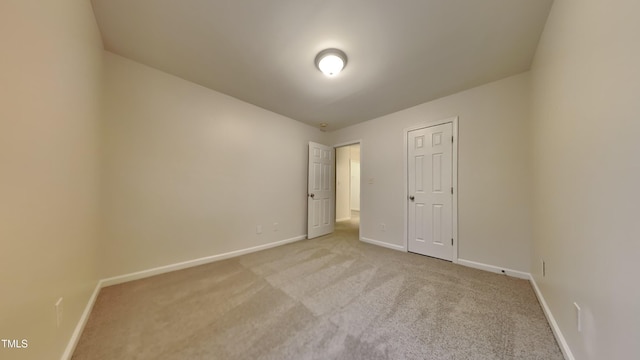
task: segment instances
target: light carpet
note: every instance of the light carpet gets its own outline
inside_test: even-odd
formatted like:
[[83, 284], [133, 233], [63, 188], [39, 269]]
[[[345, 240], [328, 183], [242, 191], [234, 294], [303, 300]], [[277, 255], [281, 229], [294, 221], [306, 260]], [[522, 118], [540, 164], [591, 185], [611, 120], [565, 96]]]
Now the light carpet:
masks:
[[72, 359], [296, 359], [368, 359], [562, 359], [561, 353], [528, 281], [468, 268], [432, 258], [383, 248], [358, 241], [357, 224], [348, 221], [337, 224], [335, 233], [321, 238], [303, 241], [231, 259], [105, 288], [101, 291]]

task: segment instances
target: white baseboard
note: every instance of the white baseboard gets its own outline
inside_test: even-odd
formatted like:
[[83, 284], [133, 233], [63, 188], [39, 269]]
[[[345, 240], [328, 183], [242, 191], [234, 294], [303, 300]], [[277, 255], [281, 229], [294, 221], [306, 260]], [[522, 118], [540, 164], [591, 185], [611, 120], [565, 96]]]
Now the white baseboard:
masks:
[[364, 242], [383, 247], [395, 250], [406, 252], [406, 250], [404, 246], [393, 244], [388, 243], [377, 240], [367, 238], [363, 237], [360, 237], [360, 240]]
[[80, 318], [63, 354], [60, 360], [70, 360], [75, 349], [89, 317], [101, 288], [109, 286], [145, 278], [169, 272], [197, 266], [226, 259], [243, 255], [279, 246], [305, 239], [307, 234], [271, 243], [225, 253], [172, 264], [132, 273], [99, 280], [93, 293], [88, 301], [84, 311]]
[[301, 235], [296, 237], [258, 246], [200, 258], [167, 265], [145, 270], [113, 277], [102, 280], [102, 286], [104, 287], [141, 279], [165, 273], [184, 269], [222, 260], [247, 254], [283, 245], [304, 239], [306, 239], [306, 235]]
[[471, 261], [470, 260], [458, 259], [458, 264], [469, 267], [500, 274], [506, 274], [506, 275], [522, 279], [530, 280], [530, 274], [523, 272], [506, 268], [502, 268], [497, 266]]
[[348, 217], [345, 217], [347, 218], [336, 219], [335, 221], [337, 222], [350, 220], [352, 218]]
[[566, 360], [576, 360], [572, 353], [555, 319], [542, 294], [533, 276], [530, 276], [530, 281], [533, 287], [535, 293], [551, 328], [553, 333]]
[[76, 326], [61, 358], [61, 360], [66, 360], [70, 359], [76, 347], [82, 333], [87, 322], [96, 300], [99, 292], [102, 287], [102, 281], [98, 281], [94, 290], [86, 305], [84, 310]]

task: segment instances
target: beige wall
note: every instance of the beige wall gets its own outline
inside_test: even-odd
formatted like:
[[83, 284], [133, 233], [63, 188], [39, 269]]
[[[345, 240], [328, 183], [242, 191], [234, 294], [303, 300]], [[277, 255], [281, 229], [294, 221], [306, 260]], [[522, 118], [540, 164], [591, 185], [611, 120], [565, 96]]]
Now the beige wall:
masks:
[[[106, 73], [104, 138], [105, 150], [104, 188], [105, 194], [105, 240], [101, 247], [103, 278], [265, 244], [306, 234], [306, 210], [308, 141], [323, 142], [325, 134], [314, 128], [107, 52], [105, 56]], [[263, 225], [263, 234], [256, 234], [256, 225]], [[273, 231], [273, 222], [279, 223], [278, 231]]]
[[[5, 349], [0, 345], [0, 359], [55, 359], [60, 357], [97, 282], [96, 263], [96, 249], [98, 237], [99, 181], [99, 127], [102, 45], [89, 1], [58, 1], [2, 0], [0, 4], [0, 296], [0, 339], [27, 339], [27, 349]], [[64, 312], [61, 327], [57, 329], [54, 304], [59, 297], [63, 297]]]
[[[332, 144], [362, 138], [361, 157], [361, 236], [393, 245], [405, 246], [404, 231], [405, 224], [404, 213], [405, 202], [403, 164], [403, 129], [424, 122], [440, 120], [459, 115], [459, 258], [520, 271], [529, 272], [530, 260], [530, 166], [528, 149], [529, 93], [529, 74], [525, 73], [453, 95], [330, 133]], [[380, 223], [386, 223], [386, 231], [381, 230]]]
[[[633, 0], [598, 1], [556, 0], [538, 48], [532, 71], [533, 114], [534, 208], [533, 274], [576, 359], [640, 359], [640, 288], [638, 284], [640, 244], [640, 120], [640, 23], [637, 18], [640, 13], [640, 2]], [[582, 307], [583, 332], [577, 332], [574, 301]], [[541, 257], [546, 261], [547, 275], [543, 278], [540, 269]]]

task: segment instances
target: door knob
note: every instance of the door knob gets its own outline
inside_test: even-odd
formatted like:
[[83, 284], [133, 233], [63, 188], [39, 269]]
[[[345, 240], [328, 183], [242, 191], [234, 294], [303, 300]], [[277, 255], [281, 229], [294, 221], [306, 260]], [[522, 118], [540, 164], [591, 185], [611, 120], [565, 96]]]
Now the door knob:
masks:
[[311, 193], [309, 196], [312, 198], [314, 198], [315, 194]]
[[410, 198], [409, 199], [412, 201], [414, 201], [415, 197], [412, 195], [408, 197]]

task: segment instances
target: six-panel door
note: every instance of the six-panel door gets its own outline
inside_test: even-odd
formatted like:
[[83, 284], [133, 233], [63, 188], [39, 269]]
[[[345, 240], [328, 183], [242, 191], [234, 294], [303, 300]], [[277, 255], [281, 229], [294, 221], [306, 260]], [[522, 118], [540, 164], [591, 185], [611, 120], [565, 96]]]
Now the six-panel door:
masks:
[[309, 146], [308, 201], [308, 222], [307, 237], [309, 239], [328, 234], [333, 232], [335, 219], [334, 218], [334, 190], [335, 186], [334, 181], [334, 148], [310, 141]]
[[408, 132], [408, 215], [408, 251], [452, 261], [453, 256], [452, 231], [453, 214], [452, 210], [452, 123], [441, 124]]

